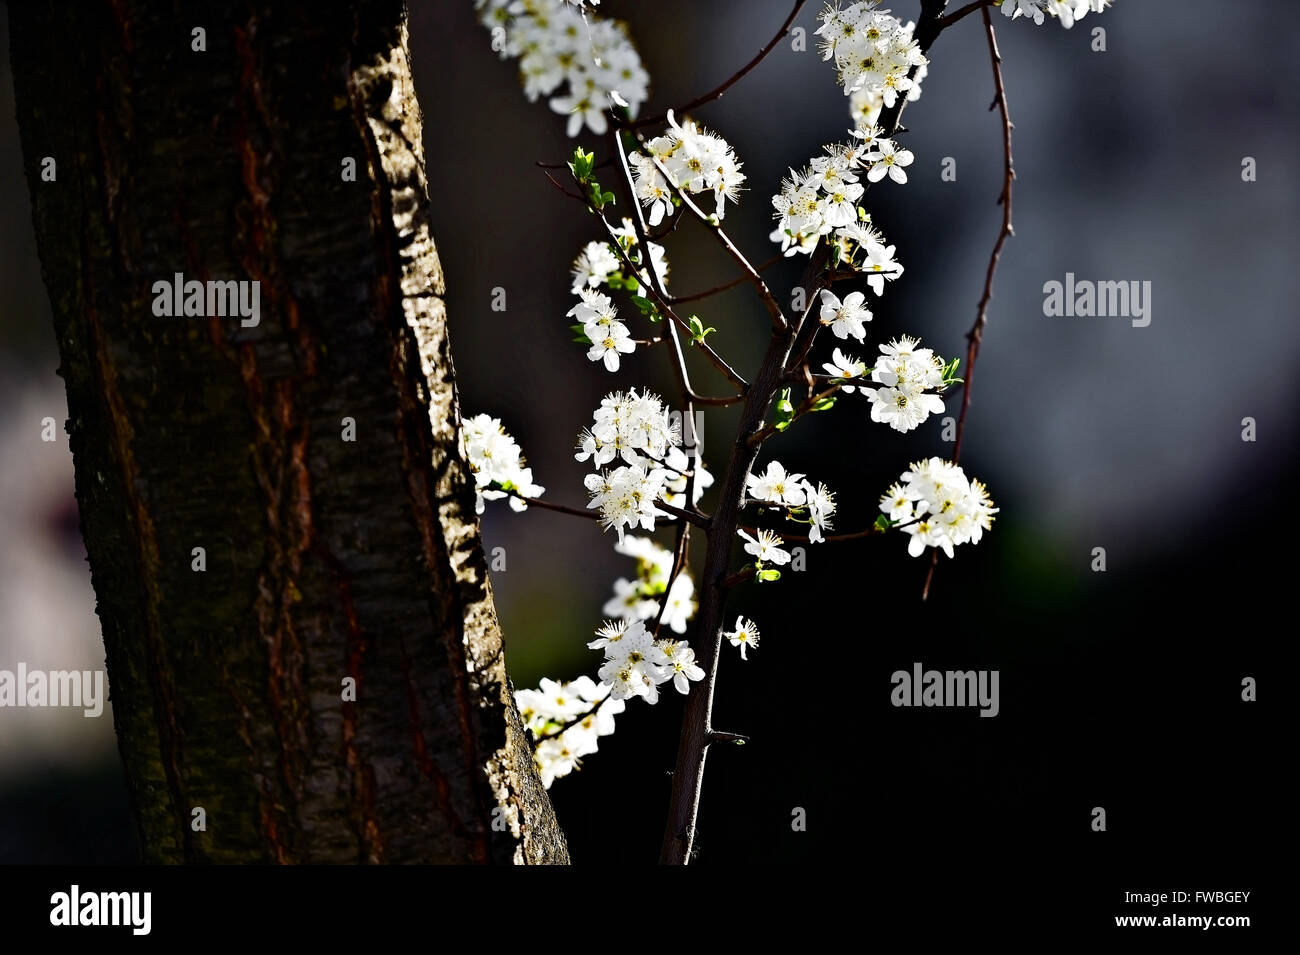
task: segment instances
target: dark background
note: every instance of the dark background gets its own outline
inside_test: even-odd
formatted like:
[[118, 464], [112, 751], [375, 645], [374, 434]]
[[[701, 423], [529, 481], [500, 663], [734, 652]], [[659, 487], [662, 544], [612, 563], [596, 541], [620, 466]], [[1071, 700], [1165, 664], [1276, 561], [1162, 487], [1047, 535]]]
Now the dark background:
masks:
[[[1011, 863], [1022, 882], [1106, 870], [1132, 890], [1158, 889], [1142, 873], [1202, 874], [1248, 889], [1279, 822], [1280, 704], [1289, 689], [1277, 652], [1295, 633], [1290, 620], [1297, 419], [1292, 387], [1300, 337], [1295, 320], [1297, 32], [1290, 4], [1120, 3], [1070, 30], [995, 17], [1016, 133], [1015, 234], [1004, 254], [973, 394], [962, 464], [986, 482], [1002, 513], [985, 541], [941, 562], [929, 602], [918, 600], [928, 560], [908, 558], [903, 536], [812, 547], [806, 572], [737, 592], [727, 610], [757, 619], [763, 642], [746, 663], [724, 645], [714, 722], [753, 741], [710, 753], [697, 841], [699, 863], [855, 861], [887, 875], [907, 865], [977, 878]], [[501, 415], [555, 502], [585, 501], [571, 442], [607, 390], [644, 385], [673, 394], [663, 354], [640, 352], [611, 377], [568, 342], [569, 263], [596, 231], [580, 207], [557, 194], [532, 164], [569, 155], [561, 117], [522, 98], [512, 65], [496, 60], [467, 0], [412, 3], [412, 58], [423, 109], [435, 232], [445, 270], [462, 409]], [[0, 508], [0, 666], [99, 667], [104, 657], [79, 540], [67, 447], [38, 441], [42, 416], [65, 417], [50, 317], [36, 257], [6, 64], [0, 76]], [[866, 203], [907, 269], [876, 309], [869, 344], [911, 331], [946, 356], [962, 353], [999, 220], [1000, 135], [982, 26], [974, 15], [937, 40], [922, 98], [906, 110], [911, 182], [873, 187]], [[9, 711], [0, 724], [0, 862], [116, 862], [134, 859], [134, 836], [108, 718]], [[487, 547], [505, 547], [507, 571], [493, 575], [515, 686], [595, 672], [601, 654], [584, 648], [615, 578], [633, 569], [595, 525], [538, 510], [517, 516], [499, 503], [483, 519]], [[695, 114], [735, 146], [751, 190], [727, 214], [728, 229], [755, 262], [771, 255], [769, 198], [782, 177], [850, 126], [830, 64], [784, 44], [728, 96]], [[680, 702], [672, 692], [656, 708], [634, 701], [596, 755], [550, 789], [576, 863], [649, 863], [657, 856], [679, 726]], [[628, 19], [654, 83], [650, 111], [686, 100], [729, 75], [769, 38], [790, 7], [787, 0], [604, 2], [602, 11]], [[841, 531], [872, 521], [877, 497], [914, 458], [950, 452], [933, 420], [906, 437], [869, 422], [866, 399], [854, 396], [771, 442], [764, 452], [838, 491]], [[1000, 669], [1001, 715], [890, 707], [890, 674], [917, 661], [932, 669]], [[1041, 286], [1070, 270], [1082, 279], [1152, 281], [1153, 320], [1044, 318]], [[742, 373], [751, 373], [766, 339], [766, 314], [745, 287], [699, 306], [716, 344]], [[700, 230], [684, 226], [668, 245], [673, 290], [690, 292], [732, 277], [728, 262]], [[711, 411], [704, 428], [706, 455], [730, 442], [735, 415]], [[797, 281], [802, 259], [768, 275], [780, 297]], [[708, 365], [692, 365], [698, 388], [720, 394]], [[1259, 680], [1259, 703], [1240, 700], [1242, 677]], [[1257, 158], [1258, 182], [1241, 182], [1242, 157]], [[1108, 832], [1090, 831], [1092, 807], [1106, 808]], [[956, 158], [958, 180], [940, 181], [941, 158]], [[1089, 570], [1095, 546], [1106, 547], [1107, 573]], [[1258, 441], [1240, 440], [1244, 416], [1258, 420]], [[1092, 28], [1106, 28], [1107, 52], [1091, 51]], [[793, 808], [807, 810], [807, 832], [790, 831]], [[496, 286], [508, 290], [504, 314], [489, 307]], [[818, 3], [796, 21], [812, 33]], [[917, 3], [898, 0], [894, 13], [914, 17]]]

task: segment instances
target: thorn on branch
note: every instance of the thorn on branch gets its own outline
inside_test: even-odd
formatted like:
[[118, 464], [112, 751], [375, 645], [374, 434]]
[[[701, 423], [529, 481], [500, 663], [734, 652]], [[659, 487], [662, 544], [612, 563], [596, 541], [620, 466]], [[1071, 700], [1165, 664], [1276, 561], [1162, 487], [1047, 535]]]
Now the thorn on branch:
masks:
[[732, 743], [738, 745], [744, 745], [750, 741], [749, 737], [739, 734], [716, 731], [710, 731], [708, 739], [710, 743]]

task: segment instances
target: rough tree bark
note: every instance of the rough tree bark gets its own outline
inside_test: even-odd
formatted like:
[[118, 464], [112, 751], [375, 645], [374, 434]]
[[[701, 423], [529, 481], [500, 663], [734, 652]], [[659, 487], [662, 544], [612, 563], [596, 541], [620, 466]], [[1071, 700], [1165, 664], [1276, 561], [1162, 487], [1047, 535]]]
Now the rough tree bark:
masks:
[[[9, 4], [17, 109], [44, 278], [50, 293], [68, 398], [78, 500], [104, 637], [117, 731], [146, 861], [162, 862], [565, 862], [568, 855], [512, 702], [459, 433], [459, 416], [423, 165], [422, 126], [409, 71], [405, 10], [401, 2], [213, 2], [194, 9], [142, 0], [95, 3], [45, 0]], [[155, 317], [153, 282], [183, 278], [260, 282], [261, 322], [244, 328], [238, 316]], [[356, 680], [356, 703], [340, 699], [348, 676]], [[344, 181], [346, 158], [356, 160], [356, 182]], [[344, 417], [355, 420], [355, 441], [344, 441]], [[197, 807], [206, 812], [206, 832], [191, 825]], [[194, 570], [197, 547], [206, 552], [206, 570]]]

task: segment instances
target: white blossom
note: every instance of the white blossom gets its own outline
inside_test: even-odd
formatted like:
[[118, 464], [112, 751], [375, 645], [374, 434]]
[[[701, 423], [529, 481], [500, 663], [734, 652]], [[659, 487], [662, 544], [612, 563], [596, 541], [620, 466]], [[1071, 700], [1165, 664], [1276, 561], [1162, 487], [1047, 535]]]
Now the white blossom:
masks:
[[985, 486], [977, 480], [967, 479], [962, 467], [937, 457], [915, 463], [881, 499], [880, 508], [891, 520], [903, 524], [900, 529], [910, 535], [908, 553], [917, 557], [928, 547], [940, 548], [951, 558], [954, 546], [964, 543], [978, 543], [984, 531], [990, 528], [998, 509], [993, 507]]
[[610, 687], [597, 683], [586, 675], [565, 684], [543, 678], [538, 689], [516, 690], [515, 698], [523, 723], [539, 742], [534, 755], [544, 784], [548, 789], [554, 780], [580, 768], [581, 758], [597, 751], [599, 737], [613, 734], [615, 727], [614, 717], [625, 710], [625, 702], [610, 698]]
[[611, 246], [605, 242], [592, 241], [587, 244], [574, 262], [571, 271], [573, 281], [572, 292], [577, 295], [584, 289], [595, 288], [607, 282], [610, 273], [620, 271], [621, 261]]
[[806, 492], [803, 482], [803, 474], [787, 473], [783, 465], [776, 461], [770, 461], [763, 475], [752, 474], [746, 475], [746, 483], [750, 497], [756, 501], [773, 503], [788, 506], [799, 506], [805, 504]]
[[622, 540], [625, 528], [640, 527], [646, 530], [653, 530], [656, 515], [661, 514], [654, 505], [662, 490], [665, 472], [657, 468], [648, 469], [638, 466], [621, 466], [611, 472], [589, 475], [584, 480], [584, 485], [592, 496], [587, 508], [599, 509], [603, 528], [613, 528]]
[[1062, 26], [1068, 29], [1089, 12], [1101, 13], [1112, 5], [1113, 0], [1001, 0], [1001, 11], [1003, 15], [1014, 19], [1021, 16], [1032, 19], [1035, 24], [1040, 25], [1044, 23], [1046, 15], [1056, 18]]
[[527, 503], [509, 492], [528, 497], [539, 497], [546, 488], [533, 483], [532, 469], [525, 466], [524, 458], [516, 442], [504, 429], [499, 419], [483, 413], [462, 421], [462, 432], [468, 463], [475, 482], [476, 498], [476, 513], [483, 513], [486, 501], [509, 497], [512, 510], [521, 511], [527, 509]]
[[827, 326], [836, 337], [841, 339], [852, 337], [860, 342], [865, 339], [866, 332], [864, 323], [872, 320], [872, 312], [864, 306], [865, 297], [862, 292], [850, 292], [842, 301], [828, 289], [823, 289], [820, 294], [822, 305], [820, 311], [820, 321], [823, 326]]
[[917, 82], [917, 77], [908, 77], [913, 68], [924, 66], [927, 62], [913, 36], [914, 24], [901, 22], [887, 10], [878, 10], [876, 2], [853, 2], [844, 8], [838, 2], [828, 5], [819, 18], [822, 24], [815, 33], [822, 38], [823, 59], [834, 61], [839, 81], [846, 94], [862, 93], [867, 96], [879, 96], [886, 106], [892, 106], [898, 94], [910, 92]]
[[946, 409], [942, 398], [930, 391], [944, 388], [943, 363], [929, 348], [919, 348], [919, 339], [903, 336], [879, 347], [881, 355], [872, 371], [872, 380], [885, 386], [867, 392], [872, 405], [871, 416], [873, 421], [884, 423], [901, 432], [913, 430], [933, 414], [940, 414]]
[[746, 541], [744, 550], [755, 557], [757, 563], [771, 563], [778, 566], [782, 566], [790, 562], [791, 554], [782, 548], [783, 538], [767, 530], [759, 529], [757, 538], [750, 535], [743, 529], [738, 529], [737, 534]]
[[882, 138], [878, 127], [853, 130], [854, 139], [849, 142], [829, 144], [800, 171], [791, 170], [772, 200], [777, 226], [770, 238], [781, 243], [783, 254], [810, 253], [822, 235], [839, 248], [837, 267], [869, 271], [868, 283], [879, 296], [885, 279], [895, 279], [903, 269], [893, 258], [893, 247], [885, 245], [883, 236], [872, 226], [869, 214], [857, 204], [864, 193], [858, 172], [865, 170], [867, 179], [874, 182], [893, 170], [893, 178], [907, 179], [901, 167], [912, 162], [912, 154], [906, 150], [898, 151], [892, 141]]
[[608, 129], [606, 113], [613, 104], [626, 105], [633, 116], [648, 97], [649, 77], [622, 23], [587, 13], [581, 0], [475, 0], [481, 24], [493, 31], [493, 46], [503, 58], [518, 58], [520, 75], [526, 97], [531, 101], [548, 96], [551, 109], [568, 116], [566, 135], [577, 136], [585, 126], [600, 135]]
[[876, 182], [884, 178], [886, 174], [894, 181], [901, 184], [907, 182], [907, 174], [903, 169], [914, 161], [913, 153], [906, 149], [900, 149], [892, 139], [883, 139], [876, 142], [874, 151], [866, 155], [865, 160], [871, 164], [867, 177], [872, 182]]
[[759, 632], [755, 623], [743, 617], [737, 617], [734, 630], [722, 632], [722, 636], [734, 646], [739, 648], [742, 659], [747, 659], [747, 649], [757, 647], [759, 640]]
[[824, 483], [819, 483], [815, 489], [810, 483], [806, 485], [810, 528], [809, 535], [809, 543], [824, 542], [824, 531], [831, 528], [831, 519], [836, 510], [835, 496]]
[[[683, 566], [669, 584], [674, 565], [674, 554], [649, 538], [629, 534], [614, 546], [619, 554], [637, 557], [637, 579], [618, 578], [614, 583], [614, 594], [602, 608], [602, 613], [610, 617], [646, 621], [659, 619], [662, 605], [662, 623], [676, 633], [684, 633], [696, 607], [694, 583], [687, 567]], [[609, 638], [598, 633], [599, 646], [604, 646]]]
[[685, 118], [679, 125], [670, 109], [668, 113], [669, 129], [648, 143], [649, 153], [637, 152], [630, 155], [637, 195], [647, 210], [649, 223], [656, 226], [671, 209], [671, 184], [687, 194], [714, 193], [717, 219], [725, 218], [725, 200], [736, 201], [746, 178], [740, 170], [742, 165], [729, 144], [718, 135]]
[[[868, 369], [866, 364], [858, 359], [850, 356], [836, 348], [833, 352], [833, 361], [829, 363], [823, 363], [823, 369], [834, 378], [852, 379], [859, 378], [865, 375]], [[856, 385], [841, 385], [840, 390], [848, 395], [856, 392]]]
[[704, 670], [695, 663], [695, 654], [686, 641], [669, 641], [661, 645], [669, 661], [666, 665], [676, 689], [683, 695], [688, 694], [691, 681], [699, 681], [705, 676]]

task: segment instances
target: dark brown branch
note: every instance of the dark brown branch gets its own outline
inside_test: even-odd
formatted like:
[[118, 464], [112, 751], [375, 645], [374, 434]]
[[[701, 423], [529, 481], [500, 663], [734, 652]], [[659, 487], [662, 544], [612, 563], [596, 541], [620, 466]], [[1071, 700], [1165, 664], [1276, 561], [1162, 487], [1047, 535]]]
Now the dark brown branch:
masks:
[[719, 586], [724, 591], [729, 589], [755, 576], [757, 569], [755, 563], [749, 563], [740, 570], [724, 579]]
[[[669, 296], [668, 300], [674, 304], [680, 304], [704, 299], [732, 289], [751, 280], [749, 275], [742, 275], [737, 278], [725, 283], [703, 291], [682, 296]], [[753, 269], [760, 274], [785, 258], [782, 254], [777, 254]]]
[[678, 517], [688, 522], [707, 530], [711, 524], [708, 517], [696, 511], [679, 508], [662, 500], [657, 500], [653, 503], [656, 508]]
[[587, 710], [577, 715], [560, 726], [534, 738], [534, 749], [544, 741], [558, 737], [571, 728], [581, 723], [598, 712], [601, 706], [611, 698], [607, 696], [596, 702]]
[[543, 171], [546, 177], [554, 187], [567, 197], [574, 199], [585, 204], [588, 201], [582, 196], [569, 190], [552, 176], [549, 171]]
[[968, 15], [984, 7], [999, 5], [1002, 0], [973, 0], [971, 2], [951, 13], [939, 18], [943, 28], [947, 28]]
[[749, 737], [739, 734], [717, 731], [710, 732], [709, 739], [709, 743], [728, 743], [743, 744], [749, 742]]
[[531, 506], [592, 520], [600, 520], [601, 516], [598, 510], [585, 510], [550, 502], [539, 498], [527, 497], [514, 491], [505, 491], [508, 495], [519, 499]]
[[657, 640], [659, 636], [668, 605], [670, 596], [674, 582], [685, 566], [687, 553], [689, 548], [689, 524], [682, 522], [679, 526], [674, 546], [674, 562], [663, 593], [653, 629], [653, 637]]
[[[829, 262], [825, 243], [818, 243], [805, 272], [803, 288], [810, 289], [816, 281], [820, 285], [809, 294], [809, 306], [797, 325], [782, 331], [774, 331], [744, 403], [735, 443], [719, 483], [718, 504], [714, 513], [700, 585], [700, 602], [696, 626], [700, 645], [697, 659], [706, 676], [687, 696], [660, 861], [665, 864], [686, 864], [691, 854], [708, 745], [713, 733], [711, 718], [721, 634], [720, 624], [726, 592], [722, 587], [746, 479], [758, 451], [750, 445], [747, 437], [760, 429], [773, 396], [782, 384], [791, 355], [806, 355], [812, 337], [819, 324], [807, 320], [820, 287], [821, 276]], [[943, 29], [942, 17], [947, 0], [923, 0], [915, 39], [924, 53]], [[883, 111], [880, 124], [891, 136], [897, 129], [906, 98], [900, 97], [893, 108]]]
[[728, 254], [742, 271], [743, 277], [753, 285], [768, 312], [775, 330], [782, 333], [789, 324], [779, 304], [758, 272], [729, 237], [719, 222], [704, 212], [685, 191], [675, 184], [670, 173], [659, 158], [651, 157], [654, 165], [676, 197], [718, 240]]
[[778, 429], [774, 424], [766, 426], [748, 438], [750, 445], [757, 447], [776, 434], [788, 429], [791, 424], [812, 411], [813, 407], [819, 402], [836, 394], [843, 387], [839, 384], [835, 384], [820, 392], [812, 393], [795, 409], [786, 429]]
[[[705, 342], [701, 342], [696, 345], [709, 359], [712, 364], [742, 393], [748, 386], [747, 382], [710, 346]], [[650, 293], [650, 297], [673, 325], [691, 334], [690, 325], [678, 316], [658, 287], [658, 283], [654, 282], [646, 288]], [[589, 204], [605, 227], [611, 244], [627, 268], [635, 275], [639, 274], [637, 267], [619, 241], [619, 237], [606, 218]], [[647, 270], [653, 274], [653, 265], [647, 261]], [[644, 252], [645, 259], [650, 260], [648, 246]]]
[[[969, 407], [976, 361], [988, 319], [988, 306], [992, 296], [993, 281], [1005, 242], [1014, 232], [1012, 221], [1012, 195], [1015, 176], [1012, 142], [1013, 123], [1011, 122], [1001, 66], [1002, 61], [988, 7], [984, 5], [982, 12], [995, 88], [995, 98], [989, 109], [998, 109], [1001, 117], [1004, 161], [1003, 185], [998, 201], [1002, 208], [1002, 221], [987, 267], [983, 291], [977, 307], [977, 317], [967, 337], [968, 343], [966, 360], [965, 381], [952, 458], [954, 464], [959, 461], [967, 415]], [[923, 588], [922, 599], [927, 599], [940, 553], [935, 548]]]
[[[756, 67], [781, 41], [789, 31], [806, 0], [796, 0], [790, 13], [778, 31], [751, 61], [714, 89], [685, 103], [675, 109], [676, 114], [681, 115], [691, 110], [720, 98], [734, 85]], [[667, 113], [662, 113], [634, 121], [622, 121], [621, 125], [625, 128], [637, 129], [666, 123]]]
[[[633, 213], [633, 223], [638, 241], [643, 250], [651, 291], [657, 294], [661, 301], [668, 301], [667, 291], [659, 274], [649, 249], [648, 231], [643, 210], [636, 196], [635, 186], [627, 158], [627, 154], [617, 130], [611, 130], [610, 139], [616, 156]], [[743, 400], [743, 393], [734, 396], [718, 397], [697, 395], [692, 387], [677, 326], [670, 321], [668, 329], [673, 356], [673, 368], [686, 415], [692, 420], [694, 414], [693, 403], [720, 406]], [[615, 241], [616, 249], [622, 249]]]

